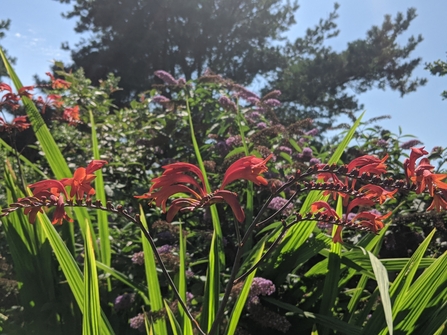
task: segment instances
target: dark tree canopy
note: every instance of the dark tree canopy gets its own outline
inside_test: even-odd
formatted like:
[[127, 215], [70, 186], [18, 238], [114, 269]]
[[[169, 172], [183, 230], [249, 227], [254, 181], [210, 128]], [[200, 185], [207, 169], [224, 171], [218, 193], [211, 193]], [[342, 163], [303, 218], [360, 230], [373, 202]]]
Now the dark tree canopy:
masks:
[[[426, 69], [429, 70], [432, 75], [439, 76], [446, 76], [447, 74], [447, 62], [439, 60], [437, 60], [437, 61], [429, 63], [426, 64]], [[447, 90], [444, 90], [441, 94], [441, 95], [443, 99], [447, 99]]]
[[[0, 20], [0, 39], [2, 39], [5, 35], [5, 31], [9, 29], [10, 22], [9, 18], [8, 20]], [[0, 61], [0, 78], [8, 75], [3, 63], [3, 62]], [[8, 57], [9, 61], [13, 64], [15, 63], [15, 59], [10, 57]], [[7, 55], [6, 49], [5, 51], [3, 48], [4, 53]], [[3, 47], [0, 44], [0, 46], [2, 49]]]
[[336, 37], [338, 32], [335, 20], [338, 16], [335, 10], [339, 7], [335, 5], [335, 9], [326, 20], [322, 20], [314, 29], [308, 29], [305, 36], [297, 39], [294, 43], [288, 43], [285, 49], [284, 55], [287, 59], [287, 66], [282, 69], [269, 82], [271, 88], [275, 88], [282, 91], [283, 110], [285, 114], [295, 118], [298, 116], [305, 117], [323, 118], [326, 126], [330, 125], [334, 116], [342, 114], [350, 114], [363, 108], [356, 98], [355, 94], [363, 93], [374, 87], [384, 89], [388, 87], [399, 92], [402, 96], [417, 89], [420, 85], [424, 85], [427, 80], [418, 78], [411, 79], [412, 72], [421, 62], [420, 58], [409, 59], [410, 54], [422, 40], [421, 36], [409, 38], [406, 44], [400, 45], [397, 40], [408, 28], [411, 22], [416, 16], [416, 10], [411, 8], [407, 12], [405, 16], [399, 12], [393, 20], [388, 14], [380, 27], [374, 26], [368, 31], [365, 38], [348, 43], [347, 48], [341, 52], [337, 52], [324, 45], [325, 39]]
[[[87, 76], [94, 80], [105, 78], [108, 73], [112, 72], [122, 78], [120, 85], [127, 92], [140, 92], [149, 88], [153, 79], [153, 71], [161, 69], [167, 71], [176, 76], [183, 76], [188, 80], [209, 68], [244, 84], [250, 83], [256, 74], [264, 74], [275, 69], [280, 61], [280, 51], [278, 46], [274, 46], [273, 41], [281, 40], [281, 34], [294, 22], [294, 13], [297, 8], [296, 1], [270, 0], [259, 1], [251, 0], [217, 0], [213, 1], [193, 0], [99, 0], [93, 1], [81, 0], [76, 2], [72, 11], [66, 17], [79, 17], [76, 32], [93, 32], [94, 38], [83, 41], [72, 50], [72, 57], [75, 65], [84, 68]], [[60, 2], [71, 2], [66, 0]]]
[[[362, 109], [355, 95], [375, 87], [396, 89], [402, 95], [412, 92], [425, 83], [425, 79], [412, 78], [412, 72], [421, 62], [421, 58], [410, 58], [410, 54], [422, 40], [421, 36], [409, 38], [405, 44], [399, 42], [416, 15], [415, 9], [409, 9], [405, 15], [398, 13], [394, 19], [387, 15], [381, 27], [374, 26], [367, 32], [366, 37], [349, 43], [344, 51], [336, 52], [327, 46], [327, 40], [338, 35], [336, 22], [338, 4], [327, 18], [294, 42], [286, 40], [280, 35], [288, 30], [294, 22], [294, 13], [298, 7], [296, 1], [270, 0], [259, 1], [249, 0], [217, 0], [213, 1], [193, 0], [95, 0], [78, 0], [67, 17], [78, 17], [77, 32], [93, 32], [92, 40], [84, 40], [71, 51], [75, 66], [84, 68], [87, 77], [95, 81], [104, 78], [110, 71], [122, 78], [120, 84], [126, 99], [152, 87], [154, 71], [161, 69], [169, 72], [178, 78], [183, 76], [187, 79], [201, 74], [207, 68], [243, 84], [250, 84], [257, 74], [269, 79], [265, 90], [278, 89], [282, 91], [281, 99], [284, 103], [279, 116], [284, 120], [288, 118], [307, 117], [320, 118], [326, 126], [332, 123], [333, 117], [345, 113], [349, 114]], [[65, 3], [72, 0], [58, 0]]]

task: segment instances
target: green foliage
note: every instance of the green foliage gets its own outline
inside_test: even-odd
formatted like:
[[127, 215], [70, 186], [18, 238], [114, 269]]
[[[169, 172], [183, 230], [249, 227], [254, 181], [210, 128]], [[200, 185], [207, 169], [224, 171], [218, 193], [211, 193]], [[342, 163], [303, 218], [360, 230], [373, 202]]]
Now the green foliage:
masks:
[[[27, 159], [5, 141], [3, 156], [17, 163], [7, 165], [2, 183], [7, 195], [2, 225], [17, 276], [23, 283], [20, 293], [23, 307], [33, 301], [36, 307], [44, 305], [54, 324], [54, 332], [85, 333], [117, 334], [142, 332], [160, 334], [224, 333], [297, 334], [326, 334], [435, 333], [445, 325], [447, 292], [445, 288], [446, 252], [431, 240], [443, 241], [443, 233], [433, 230], [429, 220], [418, 222], [416, 214], [424, 213], [429, 197], [413, 195], [407, 188], [405, 193], [376, 206], [382, 214], [394, 210], [394, 215], [377, 235], [357, 229], [343, 231], [344, 244], [332, 242], [337, 230], [323, 225], [324, 220], [308, 214], [317, 200], [330, 200], [328, 184], [310, 187], [321, 162], [333, 164], [349, 163], [359, 156], [389, 153], [387, 177], [396, 179], [405, 178], [401, 166], [405, 136], [391, 133], [373, 124], [378, 120], [363, 121], [363, 115], [348, 129], [328, 143], [317, 141], [315, 123], [308, 119], [282, 124], [276, 114], [279, 104], [270, 100], [279, 92], [271, 92], [261, 97], [217, 75], [210, 74], [184, 84], [158, 86], [123, 108], [114, 107], [110, 96], [117, 88], [117, 78], [111, 75], [95, 88], [81, 71], [66, 72], [61, 69], [57, 74], [72, 85], [67, 89], [46, 87], [46, 94], [61, 94], [63, 106], [47, 106], [45, 113], [28, 98], [24, 101], [39, 142], [35, 146], [46, 153], [59, 148], [62, 161], [54, 153]], [[39, 213], [36, 224], [30, 225], [22, 210], [8, 204], [23, 204], [21, 187], [26, 186], [32, 171], [40, 170], [52, 178], [71, 177], [71, 170], [85, 166], [92, 158], [110, 161], [96, 175], [96, 200], [66, 200], [64, 211], [74, 207], [74, 223], [64, 222], [61, 227], [53, 227], [46, 213]], [[164, 166], [174, 162], [187, 162], [197, 165], [206, 179], [203, 186], [207, 194], [195, 210], [177, 213], [177, 222], [167, 223], [159, 207], [142, 208], [132, 196], [146, 192]], [[246, 180], [237, 180], [227, 187], [244, 206], [247, 220], [242, 224], [235, 220], [230, 207], [222, 203], [207, 203], [222, 185], [222, 176], [230, 165], [242, 157], [251, 155], [266, 158], [269, 169], [263, 176], [269, 181], [265, 186], [247, 184]], [[384, 256], [392, 247], [390, 236], [398, 236], [404, 228], [420, 239], [412, 247], [415, 252], [390, 258]], [[36, 315], [43, 310], [36, 308], [30, 316], [24, 315], [22, 324], [10, 314], [3, 328], [42, 331]], [[80, 112], [77, 122], [64, 120], [65, 110], [77, 106]], [[428, 157], [438, 160], [438, 173], [442, 170], [446, 153], [441, 148]], [[340, 196], [335, 209], [340, 216], [346, 208]], [[30, 271], [37, 271], [40, 281], [26, 279]], [[414, 222], [402, 224], [402, 217], [409, 214]], [[367, 182], [366, 177], [357, 180], [356, 190]], [[59, 309], [61, 300], [71, 308]], [[172, 198], [184, 198], [186, 194], [176, 193]], [[445, 212], [439, 212], [436, 220], [443, 218]], [[22, 181], [15, 171], [22, 171]], [[169, 101], [160, 98], [169, 95]]]
[[[445, 61], [437, 60], [437, 61], [430, 63], [426, 64], [426, 69], [428, 69], [432, 75], [445, 76], [447, 73], [447, 64]], [[443, 91], [441, 95], [445, 100], [447, 97], [447, 91]]]

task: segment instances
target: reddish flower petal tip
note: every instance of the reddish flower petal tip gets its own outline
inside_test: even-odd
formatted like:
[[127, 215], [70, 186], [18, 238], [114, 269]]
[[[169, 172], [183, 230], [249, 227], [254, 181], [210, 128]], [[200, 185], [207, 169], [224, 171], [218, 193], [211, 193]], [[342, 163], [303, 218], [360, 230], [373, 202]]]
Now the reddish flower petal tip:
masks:
[[236, 180], [241, 179], [245, 179], [251, 181], [257, 185], [268, 185], [268, 181], [259, 174], [269, 171], [265, 164], [274, 156], [271, 153], [267, 158], [263, 159], [252, 156], [243, 157], [235, 162], [228, 168], [226, 172], [220, 189], [224, 189], [228, 184]]

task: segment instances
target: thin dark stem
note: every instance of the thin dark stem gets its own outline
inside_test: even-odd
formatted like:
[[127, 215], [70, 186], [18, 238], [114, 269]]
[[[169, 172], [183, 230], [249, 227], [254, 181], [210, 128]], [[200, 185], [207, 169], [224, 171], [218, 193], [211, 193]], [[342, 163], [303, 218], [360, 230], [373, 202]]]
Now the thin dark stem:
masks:
[[139, 214], [133, 217], [124, 210], [122, 206], [118, 206], [115, 208], [109, 203], [107, 203], [107, 207], [102, 206], [98, 200], [94, 205], [88, 202], [84, 203], [74, 203], [70, 202], [65, 205], [71, 206], [86, 207], [103, 210], [119, 214], [123, 216], [127, 219], [136, 224], [141, 230], [143, 234], [148, 241], [151, 247], [161, 269], [164, 275], [168, 281], [173, 291], [175, 296], [186, 314], [191, 321], [199, 332], [201, 335], [207, 335], [200, 327], [198, 323], [191, 314], [185, 303], [181, 297], [177, 289], [173, 280], [169, 274], [157, 250], [155, 243], [148, 230], [144, 226], [141, 221]]
[[283, 226], [281, 231], [279, 235], [268, 249], [255, 264], [252, 265], [252, 267], [239, 277], [234, 280], [233, 285], [235, 285], [242, 281], [256, 269], [259, 265], [266, 257], [270, 255], [273, 250], [282, 239], [286, 232], [290, 227], [298, 222], [299, 221], [296, 221], [288, 225], [283, 221], [282, 222]]
[[256, 225], [267, 208], [268, 205], [276, 194], [272, 194], [264, 204], [258, 213], [253, 221], [247, 229], [237, 249], [235, 259], [225, 291], [214, 321], [209, 333], [211, 335], [216, 334], [219, 325], [223, 318], [226, 305], [229, 299], [235, 278], [240, 267], [240, 261], [242, 257], [244, 246], [253, 231], [256, 227]]

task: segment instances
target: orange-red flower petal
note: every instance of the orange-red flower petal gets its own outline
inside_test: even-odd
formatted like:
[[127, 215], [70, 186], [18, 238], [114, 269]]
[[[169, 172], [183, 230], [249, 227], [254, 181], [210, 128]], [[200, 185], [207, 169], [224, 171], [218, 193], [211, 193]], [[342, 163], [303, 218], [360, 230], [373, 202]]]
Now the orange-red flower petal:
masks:
[[228, 168], [226, 172], [220, 189], [224, 189], [228, 184], [236, 180], [241, 179], [245, 179], [251, 181], [257, 185], [267, 185], [268, 181], [259, 174], [263, 173], [269, 170], [265, 165], [268, 160], [270, 160], [273, 155], [274, 154], [270, 154], [267, 158], [263, 159], [252, 156], [243, 157], [235, 162]]

